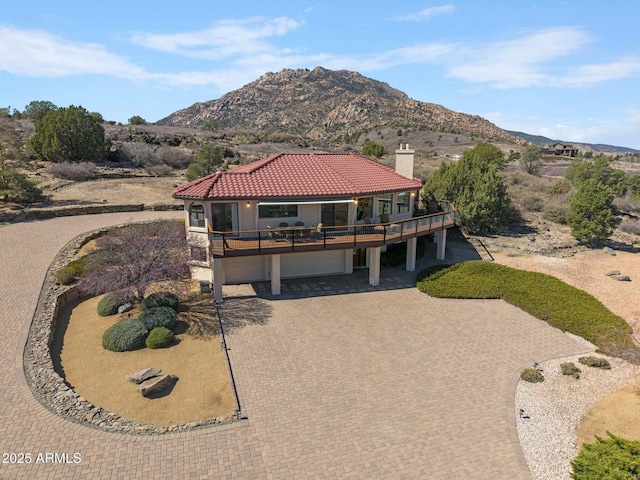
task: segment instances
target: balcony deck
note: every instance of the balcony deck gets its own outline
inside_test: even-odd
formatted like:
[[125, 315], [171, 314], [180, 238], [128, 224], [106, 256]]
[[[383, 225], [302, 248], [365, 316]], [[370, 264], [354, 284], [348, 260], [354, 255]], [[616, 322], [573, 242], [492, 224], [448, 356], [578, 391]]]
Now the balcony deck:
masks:
[[454, 226], [455, 211], [450, 204], [443, 202], [446, 207], [445, 211], [382, 224], [362, 224], [332, 227], [324, 227], [319, 230], [315, 227], [294, 227], [265, 230], [257, 230], [234, 232], [208, 231], [212, 257], [229, 257], [246, 256], [339, 249], [378, 247], [430, 234]]

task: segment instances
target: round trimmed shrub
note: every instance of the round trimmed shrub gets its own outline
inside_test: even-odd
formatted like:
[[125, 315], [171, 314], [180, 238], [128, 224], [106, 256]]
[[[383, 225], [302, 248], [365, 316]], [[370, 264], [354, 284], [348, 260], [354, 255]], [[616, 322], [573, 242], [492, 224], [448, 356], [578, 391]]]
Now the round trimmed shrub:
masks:
[[542, 373], [538, 370], [534, 368], [527, 368], [521, 372], [520, 378], [525, 381], [532, 383], [538, 383], [544, 381], [544, 377]]
[[108, 316], [117, 314], [119, 307], [134, 300], [134, 296], [129, 290], [117, 290], [119, 291], [110, 292], [104, 295], [102, 299], [99, 302], [97, 308], [97, 313], [101, 316]]
[[139, 319], [147, 328], [150, 331], [157, 327], [164, 327], [171, 330], [175, 325], [177, 317], [175, 310], [166, 306], [150, 308], [141, 312]]
[[174, 342], [175, 337], [172, 331], [167, 328], [163, 327], [156, 327], [151, 331], [146, 339], [146, 346], [151, 349], [164, 348], [170, 345]]
[[171, 292], [167, 291], [160, 291], [150, 295], [141, 301], [140, 305], [140, 309], [143, 311], [151, 308], [160, 307], [169, 307], [176, 311], [178, 310], [179, 302], [178, 296]]
[[104, 333], [102, 339], [102, 345], [105, 349], [116, 352], [136, 350], [145, 346], [145, 341], [149, 333], [145, 325], [139, 319], [127, 318], [116, 323], [107, 329]]

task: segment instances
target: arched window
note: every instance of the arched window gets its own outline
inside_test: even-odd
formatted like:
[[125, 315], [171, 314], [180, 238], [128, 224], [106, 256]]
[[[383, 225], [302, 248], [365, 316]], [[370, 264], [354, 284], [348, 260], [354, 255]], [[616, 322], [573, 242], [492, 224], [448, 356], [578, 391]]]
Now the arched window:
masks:
[[189, 209], [189, 219], [190, 227], [205, 228], [205, 214], [203, 205], [199, 204], [192, 204]]

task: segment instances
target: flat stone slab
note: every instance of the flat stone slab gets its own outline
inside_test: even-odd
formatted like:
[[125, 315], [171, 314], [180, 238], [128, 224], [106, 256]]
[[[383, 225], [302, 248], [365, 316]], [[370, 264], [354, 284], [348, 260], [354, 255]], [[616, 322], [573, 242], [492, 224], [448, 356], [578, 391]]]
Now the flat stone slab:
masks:
[[146, 368], [131, 375], [128, 380], [133, 383], [140, 384], [146, 380], [159, 375], [161, 372], [161, 368]]
[[145, 381], [139, 385], [138, 389], [143, 396], [147, 397], [154, 393], [160, 392], [172, 386], [176, 382], [178, 378], [173, 375], [162, 375], [160, 376], [154, 377]]

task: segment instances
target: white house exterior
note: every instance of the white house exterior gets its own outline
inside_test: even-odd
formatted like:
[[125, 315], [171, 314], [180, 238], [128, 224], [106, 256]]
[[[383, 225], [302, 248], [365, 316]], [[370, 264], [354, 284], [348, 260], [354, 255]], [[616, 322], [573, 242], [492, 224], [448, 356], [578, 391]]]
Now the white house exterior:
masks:
[[282, 153], [230, 171], [215, 173], [176, 188], [172, 196], [184, 200], [189, 244], [192, 250], [192, 272], [195, 278], [213, 283], [215, 301], [222, 301], [222, 284], [270, 280], [273, 294], [280, 294], [280, 279], [320, 275], [353, 273], [354, 267], [370, 268], [370, 284], [377, 285], [380, 277], [380, 252], [390, 243], [408, 241], [407, 270], [415, 270], [416, 237], [433, 233], [438, 244], [437, 257], [444, 258], [447, 228], [453, 227], [454, 211], [450, 205], [443, 204], [439, 212], [418, 212], [417, 208], [422, 182], [413, 176], [414, 151], [406, 146], [396, 150], [396, 170], [356, 154], [310, 153]]

